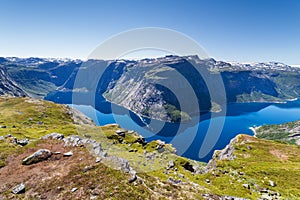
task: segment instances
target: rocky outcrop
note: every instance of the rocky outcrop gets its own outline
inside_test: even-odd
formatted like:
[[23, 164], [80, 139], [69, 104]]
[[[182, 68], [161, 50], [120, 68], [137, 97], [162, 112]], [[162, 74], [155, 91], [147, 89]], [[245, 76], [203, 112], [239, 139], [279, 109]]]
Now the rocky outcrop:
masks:
[[67, 114], [72, 116], [74, 123], [80, 125], [86, 125], [95, 126], [95, 124], [92, 119], [91, 119], [78, 110], [73, 108], [69, 106], [67, 106]]
[[25, 146], [30, 143], [30, 140], [26, 138], [20, 139], [18, 139], [10, 134], [5, 135], [7, 136], [0, 136], [0, 140], [7, 140], [12, 143], [17, 144], [21, 146]]
[[36, 152], [29, 156], [24, 159], [23, 158], [22, 164], [25, 165], [30, 165], [36, 163], [41, 162], [48, 159], [50, 156], [51, 158], [52, 152], [46, 149], [41, 149], [37, 151]]
[[55, 139], [60, 140], [64, 139], [64, 135], [59, 133], [50, 133], [52, 134], [48, 134], [42, 137], [42, 139]]
[[221, 160], [233, 160], [235, 159], [234, 150], [234, 144], [237, 143], [238, 139], [239, 136], [236, 136], [236, 137], [232, 139], [228, 145], [222, 150], [216, 150], [214, 153], [212, 158], [208, 163], [206, 167], [203, 171], [206, 172], [210, 171], [216, 168], [216, 161]]
[[[63, 140], [65, 146], [80, 147], [86, 147], [90, 152], [90, 153], [96, 157], [96, 163], [100, 162], [104, 163], [117, 170], [123, 171], [123, 172], [131, 174], [131, 177], [127, 180], [131, 183], [138, 179], [137, 178], [136, 171], [132, 168], [130, 166], [128, 160], [115, 156], [109, 156], [106, 151], [105, 151], [101, 148], [101, 144], [93, 140], [81, 138], [80, 136], [74, 135], [73, 135], [66, 137], [65, 138], [63, 134], [56, 133], [52, 133], [41, 137], [44, 139], [54, 139]], [[73, 155], [72, 151], [65, 153], [62, 155], [66, 157]]]

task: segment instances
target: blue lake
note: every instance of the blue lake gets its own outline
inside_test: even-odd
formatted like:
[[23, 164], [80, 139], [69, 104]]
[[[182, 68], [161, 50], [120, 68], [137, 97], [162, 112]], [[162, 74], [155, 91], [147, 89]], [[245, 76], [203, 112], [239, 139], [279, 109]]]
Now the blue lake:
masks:
[[[159, 139], [167, 143], [171, 143], [178, 150], [178, 154], [196, 160], [207, 162], [212, 156], [214, 150], [223, 149], [236, 135], [242, 133], [252, 135], [254, 134], [249, 128], [254, 126], [258, 126], [266, 124], [277, 124], [300, 120], [300, 100], [288, 102], [284, 104], [256, 103], [241, 103], [231, 104], [227, 106], [227, 111], [226, 116], [219, 116], [212, 118], [210, 114], [206, 114], [201, 116], [200, 120], [195, 121], [195, 119], [189, 123], [181, 124], [165, 123], [157, 120], [143, 119], [131, 112], [123, 108], [116, 106], [111, 112], [105, 112], [97, 110], [90, 106], [82, 105], [71, 105], [91, 118], [99, 125], [103, 125], [117, 123], [123, 128], [129, 130], [134, 130], [143, 136], [148, 141]], [[102, 106], [112, 105], [107, 103]]]

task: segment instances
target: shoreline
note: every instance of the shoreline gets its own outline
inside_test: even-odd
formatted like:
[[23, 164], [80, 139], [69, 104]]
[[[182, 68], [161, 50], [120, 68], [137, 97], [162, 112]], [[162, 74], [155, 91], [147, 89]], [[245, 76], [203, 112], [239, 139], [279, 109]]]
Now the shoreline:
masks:
[[254, 127], [250, 127], [248, 128], [252, 131], [254, 135], [252, 136], [256, 137], [257, 133], [256, 130], [261, 126], [258, 126]]

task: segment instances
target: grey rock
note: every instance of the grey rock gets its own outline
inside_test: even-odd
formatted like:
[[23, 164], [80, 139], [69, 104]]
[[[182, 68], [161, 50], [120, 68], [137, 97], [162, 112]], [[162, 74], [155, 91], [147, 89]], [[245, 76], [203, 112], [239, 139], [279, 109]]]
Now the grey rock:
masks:
[[167, 165], [167, 169], [168, 167], [169, 169], [174, 167], [175, 166], [174, 161], [169, 161]]
[[99, 153], [99, 157], [100, 156], [104, 158], [108, 156], [108, 153], [105, 151], [103, 151]]
[[174, 179], [170, 177], [168, 178], [168, 182], [169, 182], [173, 184], [181, 184], [182, 182], [182, 181], [178, 179], [179, 180], [175, 179]]
[[248, 199], [234, 196], [226, 196], [228, 195], [224, 196], [220, 196], [211, 194], [204, 194], [201, 196], [205, 199], [212, 200], [250, 200]]
[[269, 190], [266, 188], [259, 190], [260, 193], [269, 193]]
[[101, 144], [96, 142], [94, 143], [93, 144], [93, 150], [94, 154], [99, 155], [102, 151]]
[[92, 166], [85, 166], [83, 170], [84, 173], [94, 169], [96, 167]]
[[102, 158], [98, 157], [96, 157], [96, 161], [94, 162], [98, 163], [101, 162]]
[[1, 126], [1, 128], [7, 128], [7, 126], [3, 125], [5, 126]]
[[90, 200], [93, 200], [98, 198], [98, 196], [96, 195], [91, 195], [90, 198]]
[[25, 192], [25, 184], [24, 183], [20, 183], [20, 184], [16, 186], [12, 189], [12, 193], [15, 194], [20, 194]]
[[65, 144], [65, 146], [71, 146], [75, 147], [80, 146], [84, 146], [96, 143], [96, 141], [94, 140], [87, 139], [83, 139], [79, 136], [75, 135], [70, 135], [72, 136], [69, 136], [63, 139], [63, 140]]
[[157, 140], [158, 145], [157, 145], [156, 149], [158, 150], [163, 148], [165, 146], [165, 142], [160, 140]]
[[122, 158], [120, 158], [116, 156], [110, 156], [112, 157], [107, 157], [106, 159], [111, 162], [113, 166], [111, 166], [118, 170], [120, 170], [126, 173], [129, 173], [131, 170], [131, 168], [127, 160]]
[[[89, 149], [92, 154], [100, 160], [103, 158], [107, 157], [107, 152], [103, 151], [103, 150], [100, 143], [96, 142], [95, 140], [87, 139], [83, 139], [80, 137], [76, 135], [72, 135], [63, 139], [65, 146], [74, 146], [72, 147], [80, 146], [84, 146], [88, 149]], [[98, 162], [100, 162], [99, 160]]]
[[63, 134], [57, 133], [53, 132], [55, 133], [48, 134], [42, 137], [42, 139], [54, 139], [61, 140], [65, 137], [64, 136]]
[[119, 129], [119, 130], [116, 131], [116, 134], [122, 137], [125, 137], [125, 131]]
[[0, 140], [4, 140], [6, 138], [4, 136], [0, 136]]
[[230, 143], [222, 150], [216, 150], [213, 155], [213, 157], [208, 163], [206, 167], [202, 171], [205, 173], [212, 170], [216, 168], [216, 161], [219, 160], [233, 160], [235, 159], [234, 150], [234, 145], [237, 141], [237, 136], [230, 141]]
[[264, 194], [258, 199], [261, 200], [274, 200], [274, 198], [268, 194]]
[[269, 184], [271, 187], [275, 187], [276, 185], [274, 181], [270, 180], [269, 179]]
[[46, 149], [41, 149], [37, 151], [33, 154], [29, 156], [24, 159], [23, 158], [22, 164], [24, 165], [28, 165], [40, 162], [48, 159], [52, 155], [51, 151], [50, 151]]
[[17, 140], [16, 143], [22, 146], [26, 146], [29, 142], [29, 139], [20, 139], [22, 140]]
[[243, 184], [242, 186], [247, 189], [250, 189], [250, 185], [248, 184]]
[[142, 144], [143, 146], [147, 144], [146, 140], [144, 139], [146, 138], [141, 137], [139, 138], [137, 138], [135, 142], [136, 143]]
[[74, 188], [73, 187], [71, 191], [72, 193], [77, 191], [79, 189], [75, 187]]
[[132, 170], [130, 172], [131, 176], [132, 174], [131, 178], [128, 179], [128, 182], [131, 183], [135, 182], [137, 180], [136, 171]]
[[234, 148], [233, 144], [236, 143], [237, 139], [235, 138], [233, 139], [232, 139], [228, 145], [222, 150], [220, 152], [218, 156], [218, 160], [234, 160], [235, 156], [233, 155], [234, 149]]
[[63, 189], [63, 187], [59, 186], [58, 185], [57, 190], [62, 191]]
[[68, 157], [73, 156], [73, 153], [74, 152], [70, 151], [63, 154], [64, 157]]
[[82, 140], [79, 136], [72, 135], [70, 136], [69, 136], [63, 139], [63, 140], [65, 144], [65, 146], [74, 146], [72, 147], [79, 146], [83, 146], [84, 144]]
[[250, 200], [248, 199], [239, 197], [231, 196], [223, 196], [222, 195], [221, 200]]
[[205, 182], [209, 184], [210, 182], [210, 180], [209, 179], [204, 180], [207, 181]]

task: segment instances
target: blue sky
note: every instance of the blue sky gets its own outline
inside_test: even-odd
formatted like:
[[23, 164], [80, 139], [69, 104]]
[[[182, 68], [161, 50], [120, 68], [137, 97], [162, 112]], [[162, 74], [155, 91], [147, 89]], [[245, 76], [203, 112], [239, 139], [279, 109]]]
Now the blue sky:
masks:
[[300, 0], [209, 0], [205, 1], [197, 0], [108, 0], [41, 0], [0, 0], [0, 56], [13, 56], [28, 57], [32, 56], [47, 57], [59, 57], [86, 58], [92, 50], [109, 37], [132, 28], [153, 27], [159, 27], [171, 29], [181, 32], [191, 37], [201, 44], [211, 57], [219, 60], [244, 62], [265, 61], [278, 61], [293, 65], [300, 65]]

